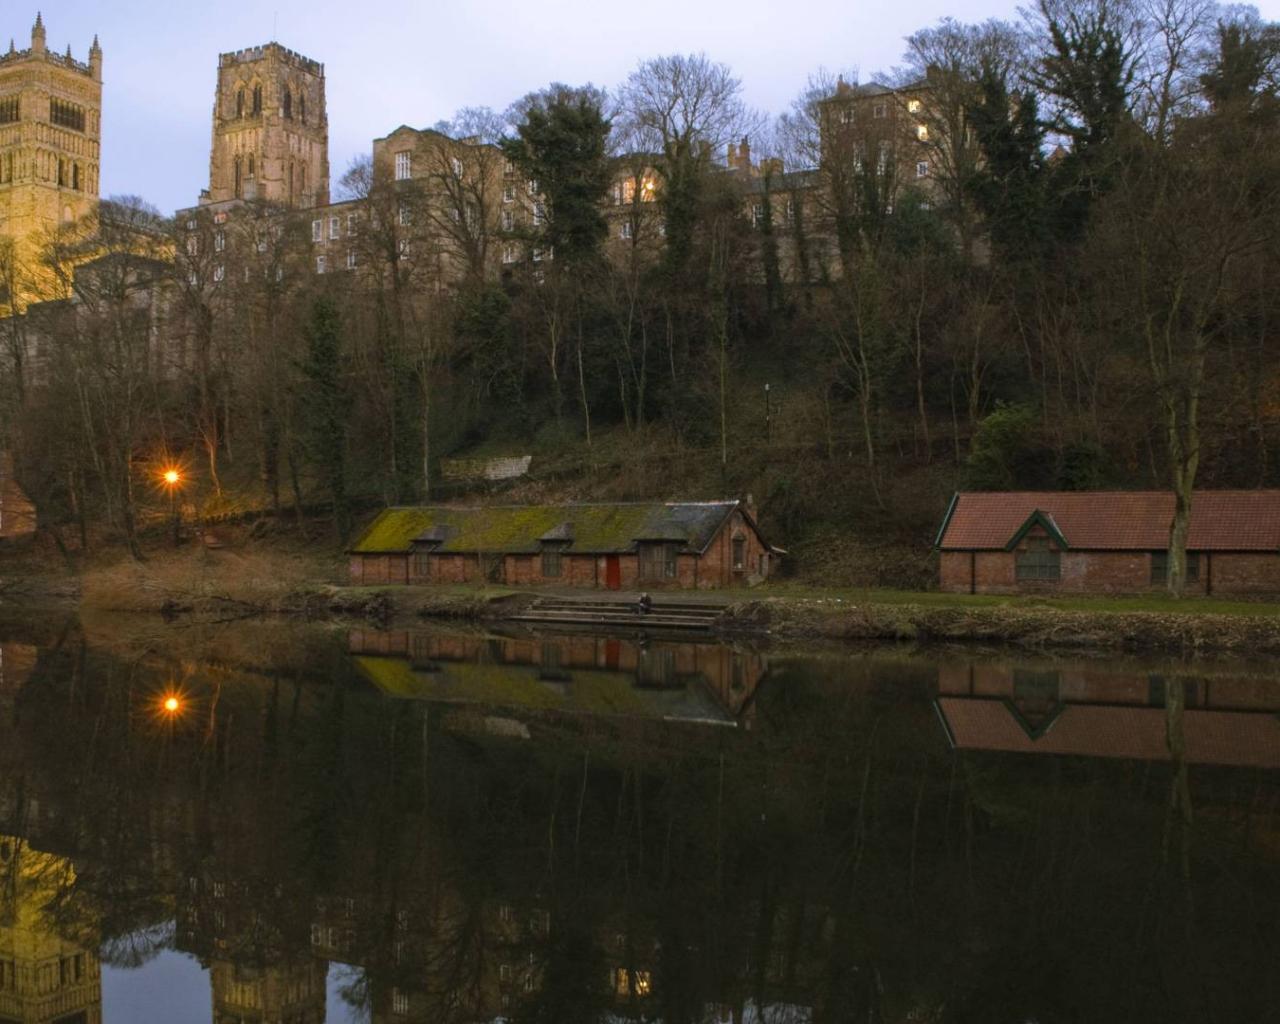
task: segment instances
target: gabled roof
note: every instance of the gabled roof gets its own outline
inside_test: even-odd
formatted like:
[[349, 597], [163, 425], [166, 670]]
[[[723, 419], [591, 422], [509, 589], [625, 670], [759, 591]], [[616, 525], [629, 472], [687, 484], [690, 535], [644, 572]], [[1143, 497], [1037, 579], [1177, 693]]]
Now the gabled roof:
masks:
[[[936, 540], [940, 550], [1004, 550], [1018, 531], [1036, 511], [1049, 518], [1073, 550], [1166, 550], [1174, 511], [1174, 495], [1168, 491], [1101, 492], [989, 492], [956, 494]], [[1194, 494], [1187, 548], [1196, 551], [1280, 551], [1280, 490], [1205, 491]]]
[[[637, 541], [658, 540], [679, 542], [685, 551], [702, 553], [731, 514], [741, 506], [738, 501], [712, 502], [670, 502], [470, 507], [402, 507], [383, 510], [352, 546], [351, 553], [401, 553], [410, 551], [415, 539], [438, 541], [437, 553], [536, 554], [546, 540], [565, 542], [569, 553], [617, 553], [634, 552]], [[744, 509], [742, 514], [758, 534], [758, 529]]]

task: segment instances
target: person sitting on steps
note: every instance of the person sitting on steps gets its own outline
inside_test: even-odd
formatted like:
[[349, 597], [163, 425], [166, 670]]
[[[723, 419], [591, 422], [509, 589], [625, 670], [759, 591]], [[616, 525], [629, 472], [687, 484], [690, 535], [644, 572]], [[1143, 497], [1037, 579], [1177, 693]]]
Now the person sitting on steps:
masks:
[[646, 615], [651, 611], [652, 605], [652, 601], [647, 592], [642, 592], [638, 598], [636, 611], [638, 615]]

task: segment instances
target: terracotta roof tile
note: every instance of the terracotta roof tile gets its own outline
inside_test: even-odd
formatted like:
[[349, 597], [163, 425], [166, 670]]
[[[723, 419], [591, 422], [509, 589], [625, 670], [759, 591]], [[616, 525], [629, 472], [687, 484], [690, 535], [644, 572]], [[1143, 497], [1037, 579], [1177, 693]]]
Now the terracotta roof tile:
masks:
[[[1036, 509], [1050, 516], [1073, 550], [1161, 550], [1167, 547], [1174, 508], [1174, 494], [1166, 491], [1121, 492], [975, 492], [958, 494], [938, 546], [945, 550], [1002, 549]], [[1280, 490], [1228, 491], [1198, 491], [1193, 500], [1188, 546], [1189, 550], [1280, 551]]]

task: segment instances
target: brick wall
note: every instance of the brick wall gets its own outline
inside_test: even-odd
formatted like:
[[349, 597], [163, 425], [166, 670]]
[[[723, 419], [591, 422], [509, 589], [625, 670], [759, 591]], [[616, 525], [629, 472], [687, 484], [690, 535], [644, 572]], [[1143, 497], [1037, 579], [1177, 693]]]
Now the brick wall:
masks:
[[[969, 593], [972, 572], [976, 593], [1014, 593], [1125, 594], [1148, 593], [1162, 588], [1150, 582], [1151, 552], [1063, 551], [1060, 557], [1061, 579], [1051, 582], [1017, 582], [1015, 574], [1015, 552], [991, 551], [943, 551], [940, 560], [940, 588], [946, 592]], [[1199, 579], [1188, 583], [1187, 594], [1204, 595], [1211, 583], [1214, 596], [1280, 593], [1280, 553], [1200, 553]]]

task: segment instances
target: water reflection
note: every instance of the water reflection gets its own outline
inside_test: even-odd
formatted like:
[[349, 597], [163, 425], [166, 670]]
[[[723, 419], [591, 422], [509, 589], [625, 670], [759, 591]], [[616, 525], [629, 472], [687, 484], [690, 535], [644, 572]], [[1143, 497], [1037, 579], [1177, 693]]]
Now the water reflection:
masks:
[[[424, 631], [287, 634], [275, 627], [131, 648], [70, 629], [57, 641], [23, 649], [5, 641], [0, 707], [0, 999], [0, 1021], [100, 1020], [103, 972], [172, 985], [161, 963], [176, 950], [203, 965], [204, 1005], [215, 1022], [694, 1022], [1264, 1020], [1275, 1003], [1280, 882], [1279, 689], [1263, 667], [1067, 663], [904, 652], [762, 653], [682, 640]], [[181, 713], [157, 727], [157, 693], [182, 692]], [[1170, 845], [1171, 794], [1184, 789], [1187, 814], [1176, 808], [1179, 844]], [[165, 1019], [139, 1010], [111, 1019], [108, 1024]]]

